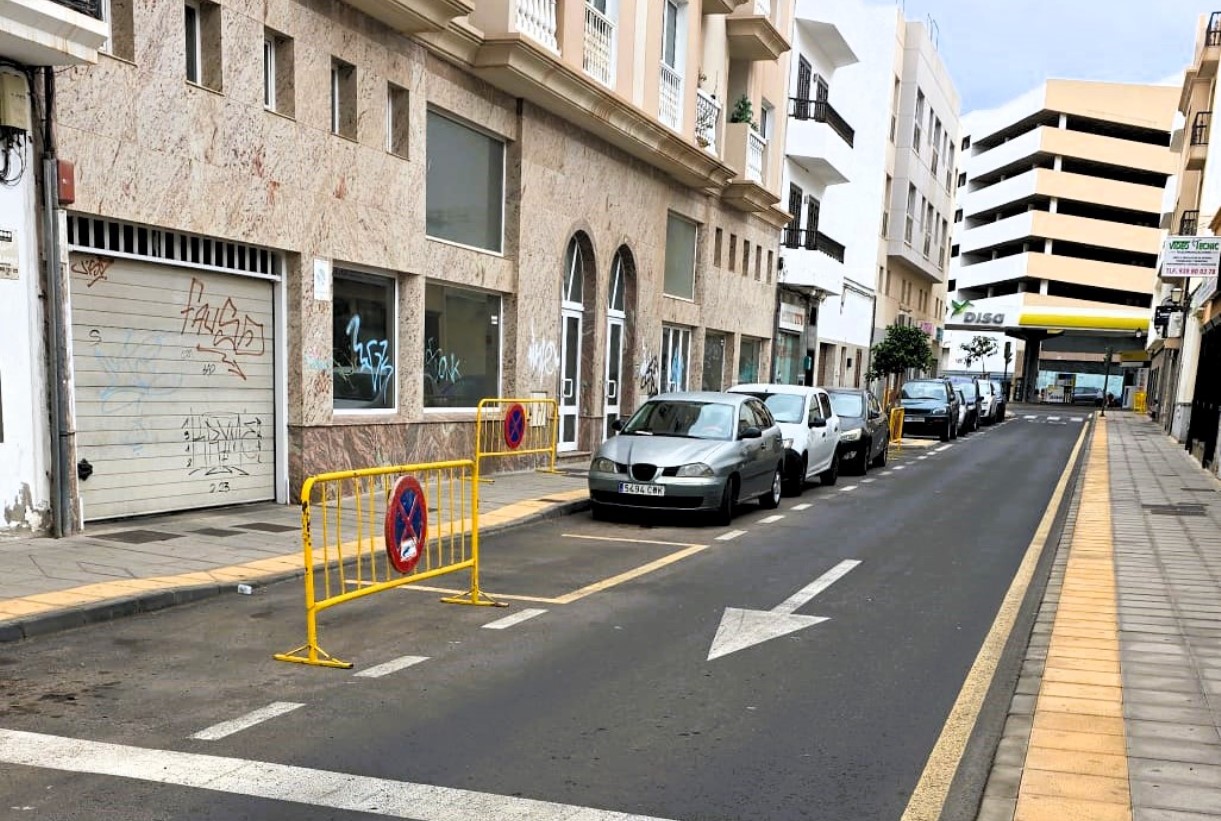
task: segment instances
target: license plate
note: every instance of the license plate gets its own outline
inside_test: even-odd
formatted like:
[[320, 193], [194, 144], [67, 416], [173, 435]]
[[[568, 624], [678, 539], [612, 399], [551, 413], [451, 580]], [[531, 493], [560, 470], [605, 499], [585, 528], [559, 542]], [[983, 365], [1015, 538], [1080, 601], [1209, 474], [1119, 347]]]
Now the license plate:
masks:
[[915, 423], [923, 423], [925, 420], [925, 418], [920, 416], [905, 416], [905, 421]]
[[653, 484], [641, 484], [621, 482], [619, 485], [619, 492], [625, 494], [655, 496], [665, 496], [665, 486]]

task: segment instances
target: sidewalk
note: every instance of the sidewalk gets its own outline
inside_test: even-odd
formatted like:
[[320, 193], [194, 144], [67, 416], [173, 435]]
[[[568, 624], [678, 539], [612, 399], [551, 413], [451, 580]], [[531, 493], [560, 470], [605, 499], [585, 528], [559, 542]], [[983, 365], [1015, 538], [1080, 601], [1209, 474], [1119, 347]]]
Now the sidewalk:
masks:
[[[301, 547], [301, 513], [298, 506], [265, 503], [174, 514], [87, 526], [83, 534], [63, 539], [31, 538], [0, 541], [0, 643], [17, 640], [214, 596], [243, 582], [267, 583], [304, 575]], [[480, 487], [481, 534], [585, 508], [588, 504], [586, 477], [576, 471], [553, 474], [534, 472], [494, 475]]]
[[1113, 411], [1093, 430], [1091, 448], [1072, 505], [977, 818], [981, 821], [1059, 821], [1066, 819], [1153, 821], [1203, 821], [1221, 818], [1221, 508], [1217, 494], [1221, 484], [1189, 458], [1182, 448], [1145, 417]]

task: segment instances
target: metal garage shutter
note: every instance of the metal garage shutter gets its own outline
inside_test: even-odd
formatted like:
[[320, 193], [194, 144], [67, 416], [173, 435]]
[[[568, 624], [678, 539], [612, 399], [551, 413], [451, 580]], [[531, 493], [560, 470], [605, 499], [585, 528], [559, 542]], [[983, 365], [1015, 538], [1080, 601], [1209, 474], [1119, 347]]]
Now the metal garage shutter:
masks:
[[94, 474], [80, 485], [86, 519], [93, 520], [273, 499], [275, 475], [274, 358], [273, 284], [265, 280], [75, 253], [71, 255], [72, 340], [78, 458], [90, 462]]

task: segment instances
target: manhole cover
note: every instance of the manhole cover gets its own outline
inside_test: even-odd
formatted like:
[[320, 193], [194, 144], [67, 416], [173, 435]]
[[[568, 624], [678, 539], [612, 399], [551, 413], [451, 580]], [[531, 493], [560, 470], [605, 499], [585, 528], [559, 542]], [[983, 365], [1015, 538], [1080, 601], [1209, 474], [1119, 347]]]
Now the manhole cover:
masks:
[[1205, 506], [1201, 504], [1187, 503], [1176, 503], [1178, 504], [1146, 505], [1142, 506], [1152, 515], [1179, 516], [1206, 516]]
[[179, 537], [183, 534], [178, 534], [136, 529], [137, 530], [122, 531], [105, 534], [97, 534], [96, 538], [115, 541], [130, 544], [142, 544], [167, 540]]

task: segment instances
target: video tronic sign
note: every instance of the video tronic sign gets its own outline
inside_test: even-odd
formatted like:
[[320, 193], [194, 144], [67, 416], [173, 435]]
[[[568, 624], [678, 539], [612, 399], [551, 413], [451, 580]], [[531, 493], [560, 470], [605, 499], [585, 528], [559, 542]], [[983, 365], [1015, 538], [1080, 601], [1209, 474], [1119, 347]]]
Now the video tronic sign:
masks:
[[970, 309], [973, 304], [969, 299], [961, 302], [952, 301], [952, 307], [951, 320], [957, 320], [962, 324], [973, 325], [996, 326], [1001, 327], [1005, 325], [1006, 316], [1005, 312], [978, 312]]

